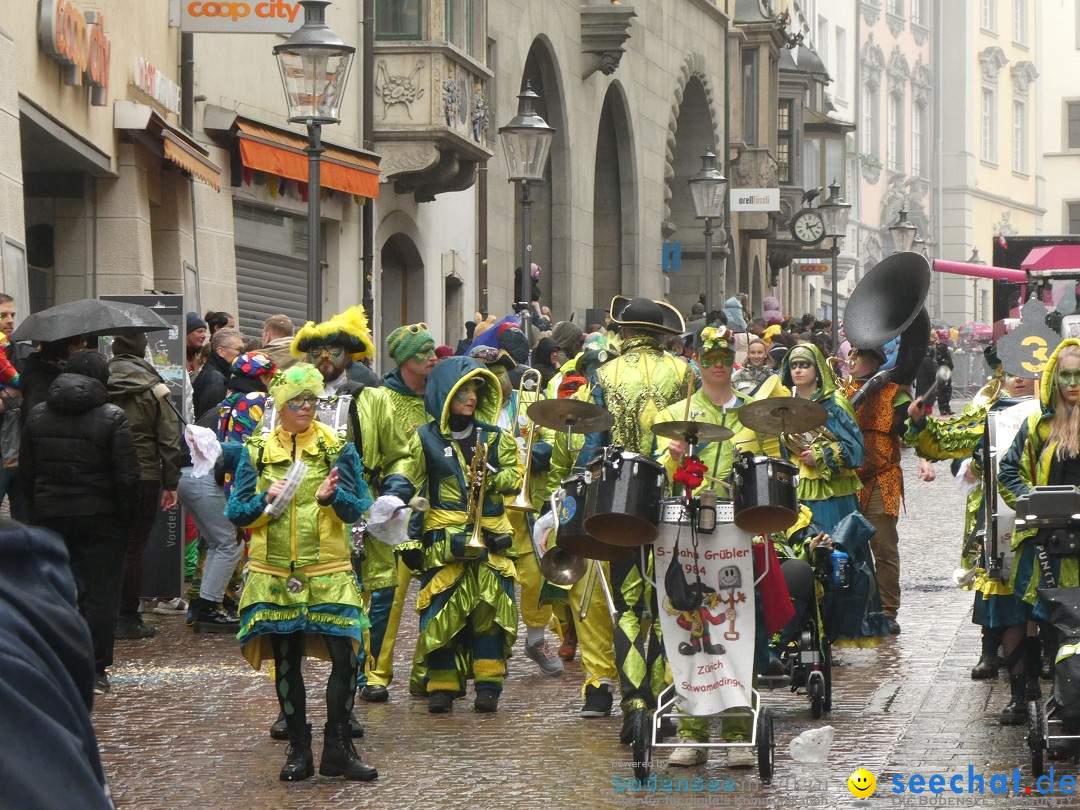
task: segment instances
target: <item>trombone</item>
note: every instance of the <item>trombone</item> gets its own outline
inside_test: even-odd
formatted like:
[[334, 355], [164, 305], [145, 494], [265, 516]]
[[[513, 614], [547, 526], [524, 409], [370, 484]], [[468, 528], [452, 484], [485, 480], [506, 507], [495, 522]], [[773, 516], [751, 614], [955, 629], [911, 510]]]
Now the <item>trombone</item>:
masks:
[[[520, 490], [512, 501], [506, 503], [505, 508], [515, 511], [527, 513], [535, 512], [530, 496], [531, 474], [531, 455], [537, 428], [536, 424], [530, 424], [525, 451], [525, 469]], [[528, 386], [531, 391], [534, 387], [537, 392], [537, 402], [542, 398], [542, 376], [538, 369], [529, 368], [523, 373], [519, 383], [518, 394], [511, 430], [516, 434], [523, 403], [523, 396], [527, 380], [534, 380], [533, 385]]]

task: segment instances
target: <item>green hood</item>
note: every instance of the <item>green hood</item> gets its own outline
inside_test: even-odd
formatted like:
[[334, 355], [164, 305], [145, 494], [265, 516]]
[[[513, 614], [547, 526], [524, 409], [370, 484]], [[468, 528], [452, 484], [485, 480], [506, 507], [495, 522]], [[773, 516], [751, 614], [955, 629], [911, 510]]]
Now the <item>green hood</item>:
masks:
[[163, 381], [155, 369], [145, 360], [131, 356], [123, 355], [114, 358], [109, 364], [109, 377], [107, 386], [110, 396], [135, 395], [148, 391]]
[[1040, 403], [1045, 412], [1053, 413], [1053, 394], [1056, 387], [1056, 367], [1059, 354], [1064, 347], [1069, 346], [1080, 347], [1080, 339], [1070, 338], [1062, 341], [1053, 352], [1041, 373], [1040, 388]]
[[424, 396], [424, 404], [429, 414], [438, 422], [441, 434], [449, 434], [449, 404], [456, 390], [469, 380], [478, 379], [484, 383], [479, 390], [475, 420], [492, 425], [496, 423], [502, 404], [500, 385], [497, 377], [478, 361], [472, 358], [455, 356], [447, 358], [438, 363], [428, 379]]
[[794, 393], [794, 384], [792, 380], [789, 364], [792, 353], [797, 349], [804, 350], [809, 349], [817, 366], [819, 381], [819, 388], [812, 400], [826, 400], [831, 399], [835, 386], [832, 374], [820, 349], [815, 344], [802, 344], [788, 351], [783, 360], [781, 366], [782, 383]]

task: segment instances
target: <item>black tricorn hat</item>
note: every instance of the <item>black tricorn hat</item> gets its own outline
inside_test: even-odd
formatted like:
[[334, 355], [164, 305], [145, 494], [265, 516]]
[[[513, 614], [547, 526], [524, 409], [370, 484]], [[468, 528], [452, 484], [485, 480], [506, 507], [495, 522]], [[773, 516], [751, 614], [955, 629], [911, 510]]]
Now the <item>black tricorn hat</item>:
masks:
[[611, 320], [620, 326], [636, 327], [668, 334], [681, 334], [686, 331], [684, 319], [677, 309], [665, 301], [642, 298], [630, 298], [617, 294], [612, 300], [610, 311]]

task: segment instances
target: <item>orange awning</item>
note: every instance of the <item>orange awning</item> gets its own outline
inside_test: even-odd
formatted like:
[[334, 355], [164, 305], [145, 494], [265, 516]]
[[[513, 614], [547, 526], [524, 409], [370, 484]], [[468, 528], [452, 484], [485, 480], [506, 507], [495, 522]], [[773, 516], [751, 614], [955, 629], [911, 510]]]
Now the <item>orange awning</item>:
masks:
[[[258, 125], [239, 117], [236, 122], [241, 160], [246, 167], [304, 183], [308, 182], [308, 157], [304, 150], [308, 142], [303, 136]], [[321, 158], [320, 185], [339, 191], [372, 199], [378, 197], [380, 172], [376, 161], [338, 147], [326, 146]]]
[[175, 137], [170, 131], [162, 131], [162, 138], [163, 151], [165, 158], [200, 181], [212, 187], [216, 191], [220, 191], [220, 170], [205, 157], [192, 150], [182, 139]]

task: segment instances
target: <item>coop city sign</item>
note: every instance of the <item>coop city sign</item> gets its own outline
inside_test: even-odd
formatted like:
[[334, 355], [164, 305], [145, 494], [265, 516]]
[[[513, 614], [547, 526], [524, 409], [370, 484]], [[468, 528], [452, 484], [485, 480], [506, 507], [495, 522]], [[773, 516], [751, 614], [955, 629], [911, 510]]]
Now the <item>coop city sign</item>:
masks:
[[302, 21], [300, 3], [283, 0], [259, 0], [227, 2], [196, 0], [182, 0], [181, 31], [192, 33], [272, 33], [287, 34], [293, 32]]
[[90, 86], [90, 103], [95, 106], [107, 106], [110, 71], [111, 42], [105, 35], [104, 15], [96, 11], [83, 12], [69, 0], [41, 0], [38, 25], [39, 41], [43, 49], [62, 66], [62, 74], [65, 84], [72, 86]]

